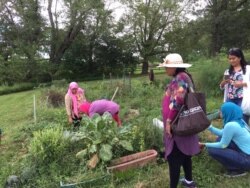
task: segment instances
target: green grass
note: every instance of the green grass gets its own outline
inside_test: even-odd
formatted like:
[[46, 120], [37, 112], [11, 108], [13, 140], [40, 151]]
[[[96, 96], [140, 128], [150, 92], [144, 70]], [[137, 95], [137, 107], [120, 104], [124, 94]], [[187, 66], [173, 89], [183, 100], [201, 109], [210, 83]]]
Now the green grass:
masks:
[[0, 95], [8, 94], [17, 92], [26, 91], [33, 89], [35, 86], [35, 84], [29, 83], [18, 83], [20, 84], [15, 84], [12, 86], [0, 86]]
[[[0, 187], [2, 187], [7, 177], [13, 174], [20, 175], [25, 165], [23, 160], [28, 151], [28, 146], [32, 137], [32, 131], [38, 130], [44, 128], [48, 124], [55, 123], [55, 125], [62, 124], [64, 128], [66, 125], [66, 115], [63, 107], [55, 109], [53, 108], [47, 108], [42, 97], [42, 89], [35, 90], [0, 96], [0, 102], [1, 106], [0, 111], [0, 128], [4, 131], [0, 148], [1, 153], [0, 158]], [[114, 100], [119, 103], [121, 107], [121, 117], [126, 123], [130, 123], [137, 127], [138, 139], [138, 143], [143, 142], [143, 136], [148, 140], [153, 139], [154, 135], [150, 130], [151, 122], [154, 117], [160, 117], [161, 109], [161, 100], [163, 92], [163, 83], [166, 78], [164, 74], [156, 74], [156, 80], [159, 80], [159, 86], [149, 85], [148, 76], [133, 78], [131, 81], [131, 88], [129, 88], [127, 79], [125, 86], [123, 80], [116, 79], [103, 81], [92, 81], [79, 83], [85, 90], [89, 101], [104, 96], [111, 99], [116, 87], [120, 87], [119, 91]], [[164, 160], [159, 163], [153, 164], [142, 168], [112, 175], [111, 181], [106, 181], [101, 185], [92, 187], [117, 187], [121, 188], [142, 187], [155, 187], [160, 188], [167, 187], [169, 181], [168, 172], [168, 166]], [[198, 182], [198, 187], [211, 188], [217, 187], [218, 188], [233, 188], [250, 187], [250, 175], [233, 179], [223, 177], [224, 170], [222, 166], [207, 155], [205, 150], [201, 154], [193, 158], [194, 174], [194, 180]], [[54, 163], [39, 169], [39, 174], [32, 175], [37, 178], [28, 184], [22, 187], [54, 187], [59, 186], [59, 182], [62, 180], [73, 183], [86, 173], [83, 166], [75, 161], [75, 154], [72, 148], [72, 152], [65, 156], [65, 163], [61, 165]], [[207, 104], [208, 112], [219, 108], [223, 98], [207, 97]], [[37, 101], [37, 124], [34, 124], [33, 113], [33, 97], [35, 94]], [[131, 108], [139, 110], [140, 116], [128, 117], [128, 112]], [[200, 134], [200, 139], [206, 141], [215, 139], [206, 132]], [[150, 134], [140, 135], [141, 131], [148, 131]], [[101, 172], [97, 169], [96, 171], [92, 171], [93, 176]], [[221, 122], [217, 120], [214, 124], [220, 126]], [[142, 149], [147, 149], [145, 143]], [[32, 174], [31, 168], [28, 172]], [[69, 172], [73, 169], [75, 171]]]
[[0, 96], [0, 101], [1, 106], [0, 111], [0, 120], [1, 124], [0, 127], [3, 133], [0, 148], [1, 152], [0, 159], [0, 187], [5, 180], [6, 176], [13, 174], [17, 170], [18, 164], [26, 152], [26, 148], [28, 140], [20, 134], [20, 129], [32, 122], [33, 118], [33, 95], [37, 95], [39, 91], [33, 90], [35, 91], [30, 91]]

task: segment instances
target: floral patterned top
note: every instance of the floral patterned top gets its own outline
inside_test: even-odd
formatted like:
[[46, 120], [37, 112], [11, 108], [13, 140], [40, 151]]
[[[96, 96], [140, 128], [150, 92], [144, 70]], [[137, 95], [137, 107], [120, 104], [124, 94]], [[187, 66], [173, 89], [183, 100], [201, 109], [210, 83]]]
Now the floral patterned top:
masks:
[[[242, 87], [240, 88], [235, 87], [231, 84], [229, 82], [228, 87], [227, 98], [230, 99], [236, 99], [243, 98], [243, 89]], [[235, 81], [243, 81], [243, 72], [241, 71], [237, 71], [239, 72], [233, 72], [230, 76], [230, 80]]]
[[183, 72], [184, 73], [180, 73], [175, 77], [174, 77], [168, 86], [165, 92], [165, 95], [170, 97], [170, 100], [168, 108], [170, 110], [166, 119], [171, 121], [174, 119], [181, 107], [183, 105], [185, 96], [188, 90], [188, 88], [189, 78], [187, 74]]

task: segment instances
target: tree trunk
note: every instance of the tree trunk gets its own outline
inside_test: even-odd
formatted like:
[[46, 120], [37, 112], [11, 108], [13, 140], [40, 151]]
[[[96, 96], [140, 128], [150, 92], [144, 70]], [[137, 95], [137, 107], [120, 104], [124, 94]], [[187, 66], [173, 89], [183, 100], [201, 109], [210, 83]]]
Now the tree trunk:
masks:
[[222, 45], [221, 42], [223, 40], [221, 40], [219, 24], [216, 24], [215, 23], [214, 28], [212, 32], [212, 38], [211, 45], [210, 56], [214, 56], [213, 57], [217, 55], [220, 51]]
[[144, 58], [142, 66], [142, 70], [141, 74], [143, 75], [148, 74], [148, 65], [149, 67], [148, 63], [148, 59], [146, 58]]
[[63, 41], [59, 41], [58, 35], [59, 31], [59, 29], [55, 23], [52, 12], [52, 2], [54, 1], [50, 0], [52, 1], [48, 1], [48, 9], [49, 18], [51, 26], [51, 32], [50, 51], [50, 60], [51, 64], [60, 64], [61, 62], [61, 60], [65, 52], [71, 45], [83, 27], [84, 20], [83, 15], [83, 13], [82, 13], [77, 17], [71, 20], [71, 24], [66, 32], [65, 36]]
[[93, 58], [94, 50], [94, 44], [95, 40], [97, 37], [94, 33], [91, 37], [90, 42], [88, 49], [88, 71], [90, 74], [93, 70], [94, 66]]

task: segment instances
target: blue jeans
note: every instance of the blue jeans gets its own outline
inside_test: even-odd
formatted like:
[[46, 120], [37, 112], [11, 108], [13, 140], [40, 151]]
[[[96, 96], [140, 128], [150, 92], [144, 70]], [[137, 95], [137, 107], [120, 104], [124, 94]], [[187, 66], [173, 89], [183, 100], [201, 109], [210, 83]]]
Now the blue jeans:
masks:
[[236, 98], [234, 99], [227, 99], [226, 102], [231, 102], [237, 104], [235, 105], [241, 106], [242, 100], [242, 98]]
[[220, 148], [207, 148], [209, 155], [216, 160], [222, 164], [228, 170], [246, 170], [244, 171], [250, 170], [250, 155], [248, 155], [243, 152], [242, 152], [232, 141], [228, 147], [224, 149]]

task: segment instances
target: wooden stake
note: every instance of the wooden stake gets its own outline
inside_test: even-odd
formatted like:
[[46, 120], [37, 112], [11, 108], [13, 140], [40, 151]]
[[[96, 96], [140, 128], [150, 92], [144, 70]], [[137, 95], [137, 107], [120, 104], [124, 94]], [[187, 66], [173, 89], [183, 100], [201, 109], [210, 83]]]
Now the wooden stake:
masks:
[[116, 96], [117, 90], [118, 92], [119, 87], [117, 87], [111, 99], [111, 101], [113, 101], [115, 96]]

